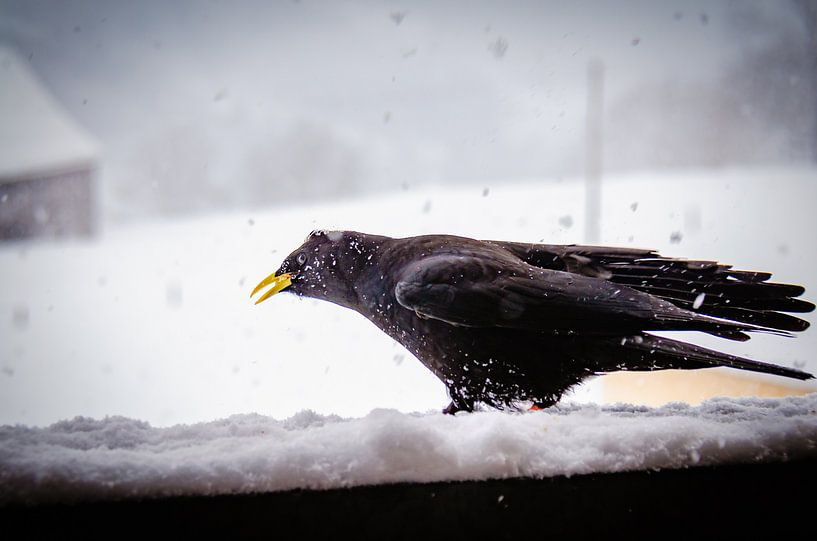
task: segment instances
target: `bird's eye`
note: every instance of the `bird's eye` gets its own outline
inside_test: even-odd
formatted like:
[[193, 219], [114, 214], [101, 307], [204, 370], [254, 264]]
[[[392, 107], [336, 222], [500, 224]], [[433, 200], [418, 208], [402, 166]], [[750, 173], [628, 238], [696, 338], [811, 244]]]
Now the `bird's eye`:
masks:
[[306, 254], [302, 252], [297, 255], [296, 260], [298, 264], [302, 266], [306, 263], [307, 259], [307, 255]]

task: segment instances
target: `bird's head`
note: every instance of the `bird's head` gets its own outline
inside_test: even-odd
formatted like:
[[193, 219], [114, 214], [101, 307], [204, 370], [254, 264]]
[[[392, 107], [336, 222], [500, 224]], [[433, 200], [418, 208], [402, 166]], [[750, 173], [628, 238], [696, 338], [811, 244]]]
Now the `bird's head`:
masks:
[[382, 238], [355, 232], [343, 231], [327, 231], [317, 230], [310, 233], [302, 245], [285, 258], [279, 269], [260, 282], [251, 293], [251, 298], [268, 286], [270, 288], [255, 302], [258, 304], [279, 292], [284, 291], [307, 297], [322, 299], [347, 307], [353, 306], [358, 300], [355, 285], [362, 270], [374, 263], [373, 256], [379, 245], [378, 239]]

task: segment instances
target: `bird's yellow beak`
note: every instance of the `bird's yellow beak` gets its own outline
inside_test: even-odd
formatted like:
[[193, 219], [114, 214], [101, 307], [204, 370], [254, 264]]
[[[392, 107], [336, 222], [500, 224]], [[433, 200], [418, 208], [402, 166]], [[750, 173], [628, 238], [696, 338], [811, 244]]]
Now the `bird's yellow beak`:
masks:
[[268, 285], [272, 285], [273, 286], [255, 302], [256, 305], [260, 303], [291, 285], [292, 273], [285, 273], [278, 276], [274, 273], [273, 273], [260, 282], [253, 290], [250, 296], [252, 298], [255, 294]]

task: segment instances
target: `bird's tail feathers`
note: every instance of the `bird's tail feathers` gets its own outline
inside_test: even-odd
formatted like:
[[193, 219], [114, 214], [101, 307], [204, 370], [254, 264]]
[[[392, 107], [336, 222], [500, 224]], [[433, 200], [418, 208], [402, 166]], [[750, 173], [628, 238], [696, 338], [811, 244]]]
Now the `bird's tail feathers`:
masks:
[[755, 332], [793, 338], [793, 333], [787, 330], [774, 327], [769, 327], [752, 323], [735, 321], [678, 308], [673, 306], [671, 311], [659, 314], [658, 319], [666, 324], [667, 330], [696, 330], [725, 339], [742, 342], [751, 339], [747, 332]]
[[606, 367], [600, 371], [624, 370], [694, 369], [724, 366], [743, 370], [771, 374], [802, 380], [814, 379], [813, 375], [803, 371], [727, 354], [692, 344], [644, 333], [638, 335], [621, 339], [617, 345], [623, 357], [617, 366]]

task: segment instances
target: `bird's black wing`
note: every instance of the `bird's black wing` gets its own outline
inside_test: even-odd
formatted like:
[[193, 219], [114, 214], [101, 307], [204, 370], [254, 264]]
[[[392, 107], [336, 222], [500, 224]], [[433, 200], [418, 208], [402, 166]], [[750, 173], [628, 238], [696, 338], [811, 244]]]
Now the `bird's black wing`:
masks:
[[444, 254], [427, 257], [408, 266], [396, 284], [395, 293], [398, 302], [421, 317], [437, 319], [453, 325], [473, 327], [498, 327], [531, 330], [556, 330], [615, 334], [647, 330], [696, 330], [733, 332], [743, 330], [758, 330], [749, 325], [735, 325], [681, 309], [668, 302], [643, 292], [602, 279], [535, 267], [520, 262], [498, 261], [485, 256]]
[[527, 263], [541, 268], [565, 271], [581, 275], [603, 278], [664, 299], [679, 307], [715, 317], [786, 331], [803, 331], [809, 327], [809, 322], [782, 312], [805, 313], [814, 310], [814, 304], [797, 298], [805, 292], [803, 286], [769, 282], [772, 274], [765, 272], [734, 270], [732, 266], [710, 261], [684, 260], [664, 257], [652, 250], [574, 245], [531, 244], [497, 241], [488, 241], [504, 248]]

